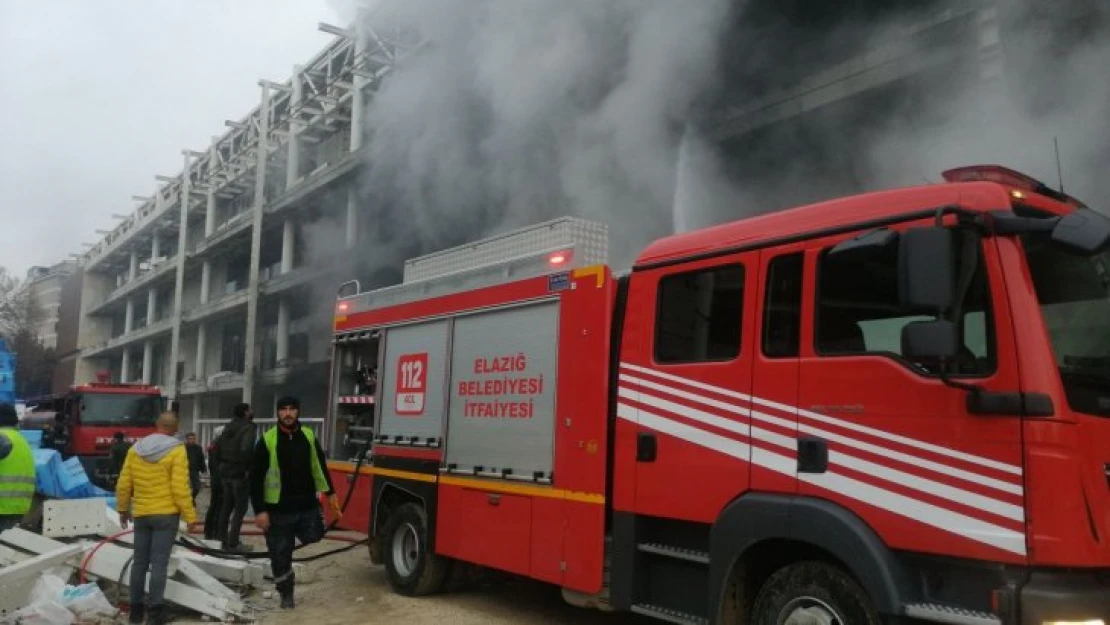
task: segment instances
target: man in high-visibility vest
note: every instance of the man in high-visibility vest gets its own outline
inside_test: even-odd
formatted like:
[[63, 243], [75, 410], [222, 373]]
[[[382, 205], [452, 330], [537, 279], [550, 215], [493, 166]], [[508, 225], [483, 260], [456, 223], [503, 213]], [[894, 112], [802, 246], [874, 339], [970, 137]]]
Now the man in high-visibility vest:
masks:
[[293, 397], [284, 397], [277, 402], [277, 426], [269, 429], [257, 443], [250, 472], [251, 494], [256, 524], [265, 534], [275, 586], [281, 597], [281, 607], [287, 609], [295, 608], [292, 562], [295, 538], [304, 544], [319, 542], [325, 533], [324, 521], [317, 493], [325, 493], [336, 516], [341, 512], [327, 469], [323, 449], [310, 428], [302, 426], [299, 421], [300, 401]]
[[9, 403], [1, 403], [0, 408], [0, 531], [16, 527], [30, 509], [35, 491], [35, 468], [33, 455], [29, 445], [17, 429], [19, 424], [18, 416], [14, 406]]

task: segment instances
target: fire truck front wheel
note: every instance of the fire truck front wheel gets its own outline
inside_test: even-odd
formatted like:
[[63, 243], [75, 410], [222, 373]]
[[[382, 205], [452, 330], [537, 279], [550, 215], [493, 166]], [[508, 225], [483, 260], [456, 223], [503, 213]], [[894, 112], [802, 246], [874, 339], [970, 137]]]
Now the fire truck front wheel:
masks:
[[840, 569], [824, 562], [814, 561], [797, 563], [781, 568], [769, 577], [757, 594], [752, 610], [751, 625], [880, 625], [881, 621], [868, 596], [852, 577]]
[[449, 560], [430, 552], [427, 547], [428, 524], [424, 509], [419, 505], [410, 503], [402, 506], [389, 515], [384, 534], [386, 538], [383, 554], [390, 583], [395, 592], [407, 596], [419, 596], [433, 594], [442, 590], [449, 572]]

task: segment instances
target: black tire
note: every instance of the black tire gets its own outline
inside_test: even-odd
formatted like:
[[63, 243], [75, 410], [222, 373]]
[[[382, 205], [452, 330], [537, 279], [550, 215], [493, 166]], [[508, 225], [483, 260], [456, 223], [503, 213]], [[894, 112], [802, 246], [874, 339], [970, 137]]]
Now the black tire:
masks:
[[405, 596], [422, 596], [436, 593], [443, 589], [450, 567], [450, 561], [429, 551], [427, 547], [428, 524], [424, 508], [412, 503], [401, 506], [391, 513], [385, 527], [382, 554], [390, 583], [394, 591]]
[[853, 578], [841, 569], [826, 563], [813, 561], [793, 564], [780, 569], [770, 576], [760, 589], [754, 602], [750, 623], [754, 625], [783, 625], [791, 614], [798, 610], [814, 609], [832, 618], [833, 625], [881, 625], [880, 619], [871, 599]]

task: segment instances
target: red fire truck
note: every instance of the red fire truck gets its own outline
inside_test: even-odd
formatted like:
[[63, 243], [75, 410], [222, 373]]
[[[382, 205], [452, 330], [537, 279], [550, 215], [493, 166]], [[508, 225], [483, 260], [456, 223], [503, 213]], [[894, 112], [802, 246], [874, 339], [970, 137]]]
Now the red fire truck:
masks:
[[332, 423], [336, 445], [372, 435], [371, 458], [353, 477], [350, 462], [331, 463], [340, 485], [354, 488], [375, 563], [384, 563], [394, 590], [412, 596], [439, 591], [454, 566], [480, 565], [556, 584], [573, 604], [649, 615], [675, 623], [864, 625], [874, 623], [1105, 623], [1110, 613], [1110, 218], [1027, 176], [995, 165], [945, 171], [945, 183], [847, 197], [663, 238], [644, 248], [627, 275], [615, 276], [606, 265], [605, 227], [569, 218], [408, 261], [401, 285], [338, 297]]
[[55, 437], [61, 445], [59, 450], [64, 457], [78, 456], [92, 482], [102, 486], [108, 483], [105, 463], [116, 432], [122, 432], [130, 443], [154, 432], [155, 421], [166, 405], [160, 388], [154, 385], [109, 383], [106, 373], [99, 373], [97, 382], [74, 385], [67, 393], [48, 399], [61, 421], [55, 423]]

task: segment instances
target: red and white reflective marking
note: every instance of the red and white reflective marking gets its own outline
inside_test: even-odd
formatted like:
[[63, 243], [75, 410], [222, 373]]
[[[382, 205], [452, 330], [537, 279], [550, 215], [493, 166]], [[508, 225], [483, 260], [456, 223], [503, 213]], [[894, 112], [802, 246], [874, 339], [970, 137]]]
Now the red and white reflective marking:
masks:
[[[643, 367], [621, 363], [617, 417], [657, 431], [943, 530], [1022, 556], [1026, 554], [1024, 495], [1021, 467], [844, 420]], [[822, 474], [797, 473], [797, 434], [817, 436], [837, 445], [829, 453], [829, 470]]]

